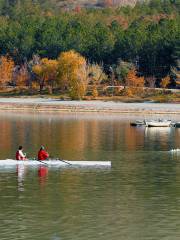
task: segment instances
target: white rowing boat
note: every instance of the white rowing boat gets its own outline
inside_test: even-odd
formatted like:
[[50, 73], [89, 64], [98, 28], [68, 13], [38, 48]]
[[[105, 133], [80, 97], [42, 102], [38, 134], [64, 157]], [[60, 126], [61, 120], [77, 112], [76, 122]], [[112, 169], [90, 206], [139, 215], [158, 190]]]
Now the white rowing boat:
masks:
[[39, 161], [37, 160], [27, 160], [21, 161], [15, 160], [8, 159], [4, 160], [0, 160], [0, 167], [11, 167], [19, 165], [30, 166], [42, 166], [42, 165], [50, 167], [111, 167], [111, 161], [76, 161], [58, 160]]
[[171, 123], [171, 120], [159, 120], [157, 121], [147, 121], [145, 122], [147, 127], [170, 127]]

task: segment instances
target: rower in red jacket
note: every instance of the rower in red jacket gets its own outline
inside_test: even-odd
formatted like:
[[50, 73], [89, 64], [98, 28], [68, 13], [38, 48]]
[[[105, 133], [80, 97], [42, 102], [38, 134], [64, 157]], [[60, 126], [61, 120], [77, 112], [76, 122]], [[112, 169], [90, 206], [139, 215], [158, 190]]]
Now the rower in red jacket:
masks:
[[42, 160], [40, 161], [46, 160], [49, 156], [50, 155], [46, 152], [44, 147], [42, 145], [38, 153], [38, 160]]

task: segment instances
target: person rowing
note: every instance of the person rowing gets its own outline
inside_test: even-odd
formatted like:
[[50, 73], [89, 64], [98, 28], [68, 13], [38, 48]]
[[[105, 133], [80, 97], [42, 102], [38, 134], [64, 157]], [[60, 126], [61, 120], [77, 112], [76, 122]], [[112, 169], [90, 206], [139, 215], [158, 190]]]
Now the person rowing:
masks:
[[47, 151], [46, 153], [44, 146], [41, 146], [41, 147], [38, 153], [38, 160], [41, 161], [47, 160], [48, 157], [49, 159], [49, 155]]
[[27, 160], [26, 155], [27, 154], [23, 153], [23, 147], [21, 146], [20, 145], [16, 153], [16, 160]]

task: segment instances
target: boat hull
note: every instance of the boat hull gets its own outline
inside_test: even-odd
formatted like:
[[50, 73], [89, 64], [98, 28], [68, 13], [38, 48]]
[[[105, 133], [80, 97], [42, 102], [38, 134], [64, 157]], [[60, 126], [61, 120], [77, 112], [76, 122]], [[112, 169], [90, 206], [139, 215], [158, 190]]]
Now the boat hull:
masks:
[[109, 161], [68, 161], [64, 160], [62, 161], [58, 160], [41, 161], [33, 160], [27, 160], [21, 161], [8, 159], [6, 160], [0, 160], [0, 168], [5, 167], [11, 167], [19, 165], [30, 166], [39, 166], [56, 167], [111, 167], [111, 162]]
[[155, 122], [151, 121], [153, 122], [146, 122], [146, 126], [149, 127], [170, 127], [171, 123], [171, 121], [163, 122], [157, 122], [159, 121]]
[[176, 128], [180, 128], [180, 122], [176, 122], [178, 123], [174, 123], [176, 124], [174, 125]]
[[145, 126], [145, 122], [144, 121], [140, 121], [136, 120], [138, 121], [132, 122], [129, 124], [132, 126]]

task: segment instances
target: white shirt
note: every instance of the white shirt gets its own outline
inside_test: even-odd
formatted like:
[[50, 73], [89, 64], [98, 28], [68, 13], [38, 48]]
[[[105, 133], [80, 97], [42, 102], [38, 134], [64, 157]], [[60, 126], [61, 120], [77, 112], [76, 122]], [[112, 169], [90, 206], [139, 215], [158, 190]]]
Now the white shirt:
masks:
[[25, 158], [27, 156], [21, 151], [23, 150], [18, 150], [19, 154], [20, 157]]

